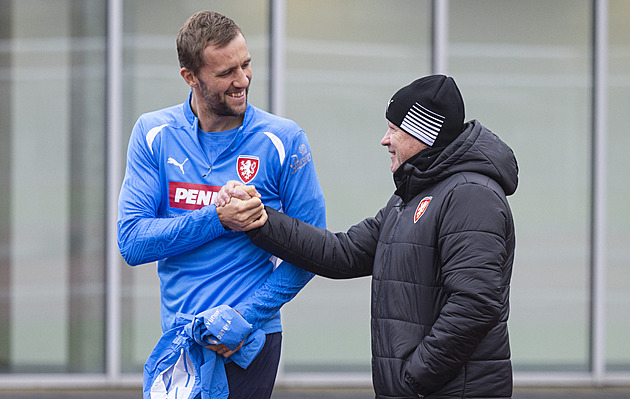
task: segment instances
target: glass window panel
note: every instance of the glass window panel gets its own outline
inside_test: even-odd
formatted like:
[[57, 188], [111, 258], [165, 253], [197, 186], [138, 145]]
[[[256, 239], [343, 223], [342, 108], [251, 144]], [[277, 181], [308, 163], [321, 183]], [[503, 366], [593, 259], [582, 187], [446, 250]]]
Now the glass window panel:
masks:
[[3, 176], [0, 187], [10, 205], [3, 210], [0, 229], [3, 233], [0, 267], [2, 271], [0, 315], [1, 369], [8, 372], [102, 372], [104, 367], [104, 244], [105, 124], [104, 120], [105, 64], [105, 1], [66, 1], [23, 0], [2, 2], [2, 72], [0, 76], [3, 98], [1, 103]]
[[[386, 130], [385, 106], [396, 90], [430, 71], [430, 1], [333, 1], [287, 0], [287, 31], [286, 116], [296, 120], [307, 133], [312, 147], [314, 160], [326, 199], [328, 229], [342, 232], [367, 217], [374, 216], [392, 194], [394, 187], [387, 150], [379, 145]], [[296, 298], [283, 309], [284, 331], [283, 365], [286, 372], [315, 371], [370, 371], [370, 278], [345, 281], [334, 281], [316, 277]]]
[[[198, 11], [207, 9], [220, 12], [233, 19], [241, 28], [247, 40], [250, 53], [252, 57], [253, 77], [249, 97], [250, 102], [266, 110], [268, 95], [268, 22], [268, 0], [200, 1], [141, 0], [124, 2], [124, 111], [124, 140], [120, 147], [125, 149], [133, 126], [140, 114], [177, 104], [186, 100], [189, 89], [181, 76], [176, 47], [176, 37], [179, 30], [188, 17]], [[155, 263], [135, 267], [123, 266], [122, 366], [123, 372], [140, 373], [148, 356], [160, 337], [160, 314], [159, 285]]]
[[510, 328], [515, 369], [587, 370], [589, 366], [589, 264], [590, 150], [590, 44], [591, 16], [590, 1], [560, 0], [556, 1], [484, 0], [474, 1], [452, 0], [450, 11], [449, 71], [459, 82], [467, 107], [467, 119], [477, 118], [512, 146], [520, 165], [520, 183], [516, 194], [510, 199], [516, 223], [517, 245], [512, 287]]
[[607, 302], [607, 361], [609, 370], [630, 370], [630, 345], [628, 345], [627, 334], [630, 329], [630, 258], [630, 212], [626, 209], [630, 195], [630, 181], [627, 176], [630, 165], [627, 154], [630, 147], [630, 138], [627, 127], [628, 104], [630, 104], [630, 27], [626, 21], [630, 11], [630, 3], [623, 0], [614, 0], [609, 2], [609, 62], [608, 135], [608, 227], [607, 233], [608, 245], [606, 253], [608, 269]]
[[[0, 209], [0, 372], [104, 372], [104, 312], [105, 62], [106, 0], [12, 0], [1, 2], [0, 23], [0, 192], [5, 200]], [[521, 184], [511, 201], [517, 224], [518, 243], [513, 284], [511, 330], [514, 362], [517, 370], [583, 370], [588, 368], [588, 246], [590, 142], [590, 1], [450, 0], [449, 72], [458, 79], [466, 101], [468, 118], [478, 118], [513, 146], [521, 167]], [[379, 210], [394, 189], [386, 153], [378, 144], [385, 130], [384, 107], [395, 90], [430, 71], [430, 1], [394, 0], [307, 1], [287, 0], [287, 114], [307, 130], [327, 202], [329, 229], [340, 231]], [[264, 109], [268, 104], [268, 0], [196, 1], [124, 1], [125, 35], [124, 149], [135, 119], [144, 112], [181, 102], [189, 90], [179, 75], [175, 44], [176, 33], [186, 18], [199, 9], [216, 9], [235, 19], [244, 30], [255, 63], [250, 101]], [[630, 328], [629, 219], [625, 206], [630, 190], [625, 172], [629, 165], [624, 150], [630, 146], [625, 129], [626, 104], [630, 103], [630, 30], [624, 18], [630, 8], [625, 0], [610, 0], [610, 50], [609, 69], [607, 362], [610, 370], [630, 370], [630, 354], [625, 335]], [[369, 370], [369, 278], [340, 282], [317, 278], [283, 311], [286, 335], [283, 361], [286, 371], [332, 370]], [[123, 269], [123, 370], [138, 374], [159, 336], [159, 288], [154, 264]]]
[[0, 372], [6, 372], [11, 368], [10, 340], [11, 330], [10, 326], [11, 312], [11, 258], [10, 254], [11, 236], [11, 176], [12, 150], [11, 111], [12, 103], [10, 94], [12, 90], [11, 72], [12, 54], [10, 48], [13, 20], [10, 6], [8, 3], [0, 14], [0, 94], [0, 143], [0, 172], [0, 195], [3, 199], [3, 206], [0, 206], [0, 348]]

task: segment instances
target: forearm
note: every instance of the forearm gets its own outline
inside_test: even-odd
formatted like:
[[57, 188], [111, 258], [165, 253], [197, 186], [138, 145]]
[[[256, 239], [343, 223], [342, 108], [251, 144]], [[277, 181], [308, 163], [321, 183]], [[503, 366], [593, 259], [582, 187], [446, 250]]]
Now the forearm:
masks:
[[121, 218], [118, 222], [118, 245], [121, 253], [126, 262], [133, 266], [158, 260], [183, 253], [226, 233], [217, 216], [214, 205], [211, 205], [177, 218]]
[[[436, 391], [455, 376], [472, 356], [479, 344], [491, 328], [497, 324], [498, 309], [489, 309], [481, 310], [479, 306], [488, 307], [472, 301], [457, 299], [446, 305], [433, 326], [431, 332], [427, 335], [409, 358], [405, 368], [406, 374], [413, 382], [418, 391], [426, 394]], [[452, 328], [456, 325], [457, 329]]]
[[[263, 249], [303, 269], [328, 278], [345, 279], [365, 276], [371, 274], [373, 261], [373, 251], [375, 247], [375, 243], [365, 229], [367, 221], [352, 228], [347, 234], [343, 233], [335, 234], [325, 229], [314, 226], [283, 214], [267, 206], [268, 220], [261, 228], [247, 232], [248, 236], [253, 243]], [[367, 245], [358, 245], [359, 240]]]
[[[499, 271], [492, 267], [481, 269], [463, 265], [453, 272], [452, 264], [443, 268], [445, 285], [444, 289], [447, 299], [429, 333], [422, 341], [410, 358], [406, 368], [408, 375], [415, 381], [415, 385], [424, 388], [418, 391], [427, 393], [436, 390], [456, 375], [467, 362], [472, 358], [480, 343], [500, 321], [501, 313], [501, 293]], [[483, 263], [480, 259], [477, 264], [491, 265], [493, 261], [486, 259]]]
[[274, 316], [281, 308], [285, 304], [294, 298], [301, 289], [312, 279], [313, 275], [290, 264], [282, 262], [273, 272], [269, 278], [251, 295], [248, 296], [245, 300], [234, 307], [243, 317], [249, 323], [256, 329], [260, 327], [264, 322]]

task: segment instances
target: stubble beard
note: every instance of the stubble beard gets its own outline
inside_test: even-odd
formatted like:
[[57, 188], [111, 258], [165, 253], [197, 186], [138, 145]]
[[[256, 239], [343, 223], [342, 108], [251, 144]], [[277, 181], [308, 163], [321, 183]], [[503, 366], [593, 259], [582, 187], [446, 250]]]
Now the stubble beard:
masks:
[[242, 110], [230, 106], [220, 94], [210, 95], [208, 88], [204, 83], [200, 81], [199, 86], [201, 95], [206, 105], [205, 110], [207, 114], [217, 117], [243, 117], [245, 113], [248, 96], [249, 86], [245, 90], [245, 105]]

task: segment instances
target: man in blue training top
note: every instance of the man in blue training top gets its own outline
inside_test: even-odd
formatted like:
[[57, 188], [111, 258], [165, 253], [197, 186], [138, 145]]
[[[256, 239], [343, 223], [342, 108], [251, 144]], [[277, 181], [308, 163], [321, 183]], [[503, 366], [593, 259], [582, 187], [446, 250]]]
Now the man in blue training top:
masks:
[[[280, 262], [252, 244], [244, 234], [230, 231], [232, 221], [259, 217], [259, 209], [246, 202], [237, 202], [218, 209], [214, 203], [216, 192], [231, 179], [255, 185], [266, 205], [317, 226], [325, 227], [325, 205], [306, 134], [295, 122], [272, 115], [247, 103], [247, 96], [252, 74], [251, 59], [244, 36], [234, 21], [216, 12], [202, 11], [190, 17], [180, 30], [176, 41], [182, 77], [192, 90], [184, 103], [140, 116], [133, 129], [129, 143], [126, 171], [119, 199], [118, 240], [119, 249], [126, 262], [132, 266], [156, 261], [160, 280], [162, 333], [178, 326], [178, 314], [194, 315], [222, 304], [231, 307], [252, 326], [252, 331], [261, 330], [266, 334], [265, 346], [246, 370], [228, 361], [226, 368], [231, 398], [267, 398], [271, 396], [280, 356], [281, 328], [279, 309], [296, 295], [313, 275], [286, 263]], [[210, 348], [226, 358], [234, 352], [220, 343]]]

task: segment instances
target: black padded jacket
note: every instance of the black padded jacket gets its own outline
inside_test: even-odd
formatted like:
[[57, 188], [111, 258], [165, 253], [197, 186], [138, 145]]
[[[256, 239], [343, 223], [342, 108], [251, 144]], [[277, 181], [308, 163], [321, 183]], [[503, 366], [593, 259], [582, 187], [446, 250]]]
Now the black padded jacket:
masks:
[[406, 161], [393, 175], [397, 189], [387, 204], [375, 217], [366, 219], [349, 229], [347, 233], [333, 233], [296, 220], [268, 208], [269, 220], [263, 227], [248, 233], [253, 242], [282, 259], [317, 274], [331, 278], [350, 278], [372, 275], [371, 316], [373, 385], [377, 398], [416, 398], [420, 395], [430, 398], [509, 398], [512, 394], [512, 372], [508, 334], [509, 292], [515, 245], [514, 222], [506, 197], [516, 192], [518, 168], [512, 149], [477, 121], [470, 121], [460, 136], [440, 153], [427, 170], [418, 169], [422, 153]]

